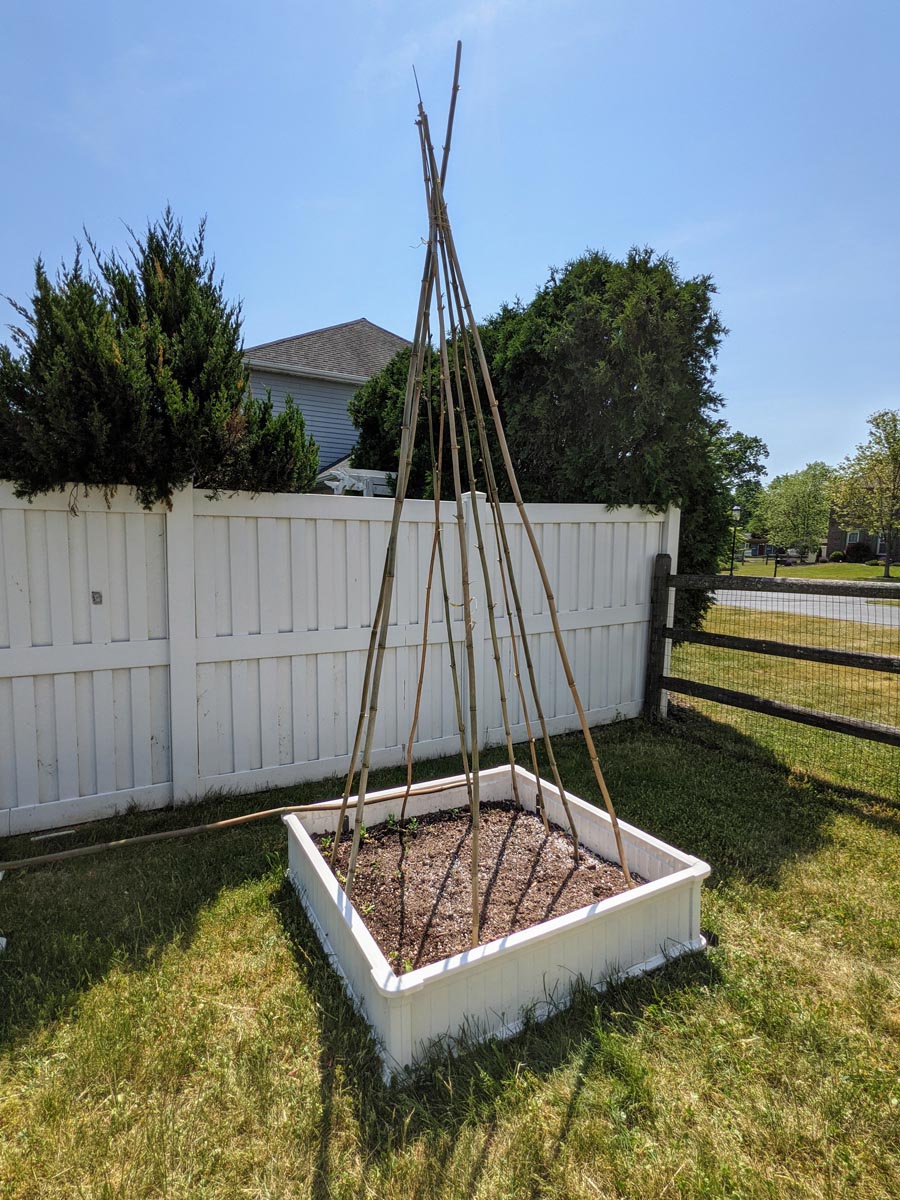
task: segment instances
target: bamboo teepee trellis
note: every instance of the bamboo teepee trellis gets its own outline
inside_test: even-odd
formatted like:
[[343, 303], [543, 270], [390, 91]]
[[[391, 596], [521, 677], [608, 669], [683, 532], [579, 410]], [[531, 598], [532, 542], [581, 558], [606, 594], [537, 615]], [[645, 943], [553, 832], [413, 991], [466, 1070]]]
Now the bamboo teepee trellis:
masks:
[[[476, 462], [469, 422], [473, 418], [493, 527], [500, 585], [508, 619], [513, 668], [535, 775], [539, 779], [537, 749], [520, 663], [524, 660], [533, 708], [553, 778], [569, 824], [576, 863], [579, 857], [577, 832], [560, 775], [539, 694], [491, 449], [484, 404], [486, 398], [502, 463], [543, 587], [561, 665], [571, 692], [600, 794], [610, 818], [627, 884], [632, 884], [618, 823], [563, 640], [550, 581], [518, 485], [484, 351], [463, 277], [444, 197], [444, 188], [458, 90], [461, 48], [458, 43], [447, 128], [440, 167], [436, 159], [426, 113], [420, 95], [417, 121], [429, 224], [429, 231], [405, 396], [396, 489], [381, 586], [373, 619], [356, 731], [337, 828], [342, 829], [358, 764], [360, 780], [345, 887], [351, 898], [361, 836], [396, 567], [400, 517], [409, 481], [423, 389], [425, 396], [434, 498], [434, 526], [426, 584], [422, 651], [407, 750], [407, 779], [403, 807], [412, 787], [412, 748], [418, 724], [428, 645], [428, 626], [435, 567], [439, 569], [452, 684], [471, 821], [472, 946], [479, 941], [479, 779], [478, 706], [473, 639], [472, 568], [465, 528], [464, 494], [470, 496], [477, 555], [482, 577], [507, 751], [512, 767], [515, 759], [489, 563], [476, 493]], [[441, 500], [445, 441], [449, 445], [452, 490], [460, 565], [469, 723], [467, 728], [451, 624], [451, 600], [442, 541]], [[436, 436], [432, 411], [432, 310], [437, 318], [440, 417]], [[543, 796], [538, 783], [538, 805], [546, 826]], [[518, 800], [515, 770], [511, 783]], [[331, 857], [335, 864], [337, 838]]]

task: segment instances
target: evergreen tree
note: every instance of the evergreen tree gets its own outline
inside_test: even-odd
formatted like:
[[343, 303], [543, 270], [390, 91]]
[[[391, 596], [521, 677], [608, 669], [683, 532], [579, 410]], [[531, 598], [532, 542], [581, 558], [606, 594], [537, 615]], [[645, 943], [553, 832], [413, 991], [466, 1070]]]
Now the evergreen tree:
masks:
[[[635, 248], [623, 262], [593, 251], [552, 274], [531, 303], [506, 305], [480, 328], [518, 479], [526, 501], [581, 501], [644, 505], [659, 510], [674, 502], [682, 507], [680, 567], [684, 572], [713, 573], [730, 536], [730, 510], [737, 489], [760, 476], [767, 449], [760, 440], [734, 431], [714, 415], [723, 402], [713, 387], [716, 351], [726, 331], [712, 305], [715, 288], [708, 276], [682, 280], [671, 260]], [[382, 469], [396, 463], [405, 372], [391, 367], [363, 387], [351, 412], [360, 431], [356, 462]], [[696, 593], [680, 594], [680, 620], [698, 621], [708, 601]]]
[[273, 414], [271, 402], [252, 397], [242, 356], [240, 304], [229, 302], [204, 249], [205, 221], [191, 240], [168, 208], [161, 221], [150, 225], [142, 238], [132, 233], [129, 258], [103, 253], [88, 239], [96, 267], [86, 271], [80, 249], [71, 268], [63, 266], [53, 281], [38, 259], [31, 308], [13, 303], [24, 324], [12, 330], [15, 349], [0, 348], [0, 476], [15, 480], [17, 494], [30, 497], [74, 484], [100, 488], [108, 496], [120, 485], [132, 486], [142, 505], [170, 501], [173, 491], [190, 483], [209, 491], [303, 491], [314, 485], [319, 453], [298, 409], [290, 402], [283, 413]]

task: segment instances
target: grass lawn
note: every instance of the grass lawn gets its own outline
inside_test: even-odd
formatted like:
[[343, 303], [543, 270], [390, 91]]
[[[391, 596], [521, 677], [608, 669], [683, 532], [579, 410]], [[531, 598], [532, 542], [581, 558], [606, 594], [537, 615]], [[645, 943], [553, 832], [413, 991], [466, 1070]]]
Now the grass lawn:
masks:
[[[884, 579], [884, 566], [870, 567], [863, 564], [825, 562], [806, 566], [778, 566], [778, 577], [791, 578], [861, 581]], [[773, 577], [775, 568], [771, 560], [767, 565], [763, 559], [749, 559], [741, 564], [736, 564], [734, 574], [744, 576], [758, 576]], [[892, 565], [891, 570], [891, 579], [900, 582], [900, 565]], [[727, 568], [719, 573], [726, 575], [729, 573]]]
[[[813, 709], [900, 727], [900, 679], [897, 675], [683, 643], [673, 651], [672, 673], [683, 677]], [[863, 787], [870, 792], [892, 798], [900, 796], [900, 749], [844, 736], [692, 698], [690, 705], [714, 720], [749, 736], [748, 747], [757, 743], [778, 757], [787, 768], [803, 768], [826, 780], [847, 786]], [[900, 617], [891, 624], [880, 625], [716, 604], [707, 615], [704, 628], [711, 632], [900, 657]]]
[[[900, 802], [831, 788], [787, 769], [774, 752], [694, 712], [658, 728], [634, 720], [601, 730], [601, 755], [622, 816], [714, 864], [702, 922], [719, 939], [716, 948], [603, 996], [581, 992], [566, 1011], [514, 1039], [431, 1062], [416, 1078], [386, 1087], [364, 1023], [353, 1013], [284, 877], [285, 837], [277, 820], [209, 836], [137, 848], [0, 880], [0, 933], [10, 940], [0, 964], [0, 1196], [7, 1200], [60, 1197], [124, 1198], [471, 1197], [731, 1197], [896, 1197], [900, 1190]], [[207, 802], [197, 810], [138, 815], [78, 830], [76, 842], [190, 823], [203, 817], [334, 794], [335, 786], [316, 784], [262, 797]], [[578, 738], [557, 739], [562, 772], [574, 792], [593, 797], [589, 767]], [[48, 849], [21, 838], [0, 843], [0, 858]], [[452, 772], [456, 764], [420, 764], [419, 778]], [[379, 772], [378, 785], [396, 783], [403, 772]]]

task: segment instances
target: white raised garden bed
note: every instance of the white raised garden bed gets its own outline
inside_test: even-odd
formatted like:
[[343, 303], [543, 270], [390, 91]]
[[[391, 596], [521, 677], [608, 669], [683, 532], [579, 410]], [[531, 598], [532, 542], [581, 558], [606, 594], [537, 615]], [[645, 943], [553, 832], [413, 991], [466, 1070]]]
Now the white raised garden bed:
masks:
[[[335, 831], [337, 811], [286, 815], [289, 847], [289, 877], [334, 966], [343, 977], [356, 1004], [374, 1028], [388, 1072], [410, 1065], [432, 1039], [466, 1031], [468, 1036], [509, 1035], [517, 1030], [526, 1007], [539, 1015], [566, 994], [577, 978], [599, 987], [616, 978], [644, 973], [679, 955], [705, 948], [700, 930], [700, 890], [710, 866], [621, 821], [620, 826], [630, 869], [648, 881], [641, 886], [397, 977], [310, 836]], [[608, 814], [568, 793], [581, 844], [610, 861], [619, 862]], [[468, 806], [464, 778], [458, 776], [432, 781], [437, 790], [409, 796], [407, 818]], [[509, 765], [480, 773], [482, 802], [512, 799]], [[370, 828], [400, 813], [395, 788], [385, 800], [367, 805], [366, 825]], [[534, 775], [517, 766], [519, 796], [524, 809], [535, 811], [536, 783]], [[549, 819], [564, 829], [567, 825], [557, 789], [541, 781]]]

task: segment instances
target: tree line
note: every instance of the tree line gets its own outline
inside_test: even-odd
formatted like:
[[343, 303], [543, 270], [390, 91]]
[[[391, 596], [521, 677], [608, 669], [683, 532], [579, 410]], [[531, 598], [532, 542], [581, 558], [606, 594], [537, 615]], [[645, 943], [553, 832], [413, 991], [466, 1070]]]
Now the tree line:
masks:
[[[832, 516], [843, 530], [858, 530], [885, 543], [884, 574], [889, 577], [892, 560], [897, 556], [897, 538], [900, 533], [900, 410], [881, 410], [868, 417], [869, 436], [835, 468], [818, 460], [793, 473], [776, 476], [766, 487], [745, 495], [740, 527], [749, 534], [764, 538], [779, 550], [794, 549], [804, 556], [817, 552], [827, 538]], [[856, 554], [861, 560], [874, 559], [879, 548], [864, 541], [856, 544]], [[834, 551], [833, 557], [843, 558], [844, 551]]]

